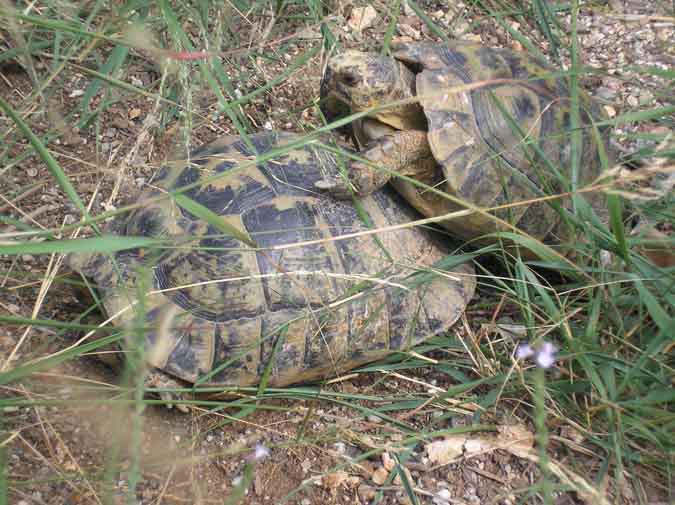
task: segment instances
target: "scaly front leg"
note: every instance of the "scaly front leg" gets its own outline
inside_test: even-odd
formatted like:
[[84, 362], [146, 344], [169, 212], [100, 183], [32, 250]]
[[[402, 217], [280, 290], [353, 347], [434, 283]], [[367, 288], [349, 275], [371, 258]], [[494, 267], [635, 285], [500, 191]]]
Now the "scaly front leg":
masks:
[[402, 130], [374, 139], [368, 143], [362, 156], [367, 162], [354, 161], [350, 166], [348, 173], [349, 183], [341, 178], [325, 179], [316, 183], [316, 187], [326, 191], [334, 197], [340, 199], [348, 199], [354, 194], [361, 197], [366, 196], [384, 186], [390, 179], [395, 171], [405, 176], [416, 177], [429, 170], [430, 161], [433, 157], [427, 138], [427, 132], [419, 130]]

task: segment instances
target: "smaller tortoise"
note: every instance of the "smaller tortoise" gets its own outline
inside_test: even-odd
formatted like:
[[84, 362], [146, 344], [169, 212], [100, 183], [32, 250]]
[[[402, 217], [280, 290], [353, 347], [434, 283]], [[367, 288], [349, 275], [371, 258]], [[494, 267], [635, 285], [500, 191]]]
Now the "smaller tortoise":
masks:
[[[568, 88], [564, 79], [552, 77], [552, 68], [527, 55], [466, 42], [439, 43], [422, 42], [392, 45], [392, 57], [356, 51], [347, 51], [332, 58], [328, 63], [321, 87], [325, 115], [330, 119], [379, 107], [365, 118], [354, 122], [352, 130], [357, 143], [364, 149], [362, 157], [372, 163], [353, 162], [349, 169], [350, 189], [341, 178], [320, 181], [317, 186], [340, 198], [348, 198], [354, 190], [361, 197], [382, 186], [396, 173], [416, 179], [428, 186], [455, 196], [475, 206], [487, 208], [557, 193], [565, 190], [547, 163], [560, 170], [563, 178], [570, 178], [570, 109]], [[550, 205], [537, 203], [501, 209], [496, 215], [540, 240], [555, 244], [565, 235], [559, 213]], [[443, 215], [463, 208], [444, 196], [398, 177], [392, 177], [392, 184], [418, 211], [429, 217]], [[491, 218], [476, 213], [439, 223], [462, 238], [471, 239], [500, 229]], [[584, 130], [578, 187], [596, 179], [600, 167], [597, 140], [589, 127]], [[595, 117], [601, 117], [600, 108], [583, 92], [580, 98], [583, 125], [589, 126]], [[450, 90], [464, 85], [475, 85], [474, 89]], [[390, 107], [385, 105], [397, 101], [404, 102]]]
[[[152, 187], [162, 188], [141, 197], [138, 209], [112, 221], [107, 231], [116, 235], [149, 236], [164, 239], [167, 245], [157, 250], [132, 249], [108, 255], [71, 256], [71, 266], [94, 281], [107, 313], [122, 329], [137, 323], [138, 289], [142, 272], [149, 274], [153, 287], [144, 297], [146, 359], [152, 367], [188, 382], [207, 385], [244, 386], [256, 384], [270, 366], [269, 384], [279, 386], [332, 376], [416, 344], [429, 337], [447, 331], [462, 314], [476, 287], [470, 264], [451, 265], [453, 259], [427, 230], [411, 228], [333, 240], [337, 236], [410, 222], [415, 212], [388, 191], [378, 191], [362, 201], [363, 218], [351, 203], [337, 201], [313, 190], [316, 181], [338, 173], [336, 157], [317, 147], [296, 148], [266, 163], [252, 164], [253, 153], [240, 137], [227, 137], [192, 153], [190, 163], [175, 162], [172, 169], [163, 169]], [[263, 134], [249, 136], [257, 153], [262, 154], [299, 139], [292, 134]], [[194, 204], [186, 205], [166, 192], [189, 186], [184, 195], [236, 231], [228, 234], [197, 216]], [[298, 247], [279, 247], [304, 242]]]

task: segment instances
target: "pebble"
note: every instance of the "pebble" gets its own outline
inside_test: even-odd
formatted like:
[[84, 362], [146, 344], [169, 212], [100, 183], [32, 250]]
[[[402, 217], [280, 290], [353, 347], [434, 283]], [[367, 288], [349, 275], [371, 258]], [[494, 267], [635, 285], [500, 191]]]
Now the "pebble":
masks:
[[372, 480], [375, 484], [379, 485], [383, 485], [387, 479], [389, 472], [383, 467], [378, 467], [373, 473], [371, 477]]
[[640, 105], [647, 105], [651, 103], [653, 99], [653, 95], [652, 94], [649, 90], [644, 89], [640, 91], [640, 93], [638, 99]]
[[448, 502], [451, 498], [451, 494], [449, 490], [444, 488], [440, 490], [439, 490], [437, 494], [438, 497], [444, 500], [448, 500]]
[[376, 491], [374, 487], [364, 484], [359, 486], [357, 491], [359, 496], [364, 500], [369, 501], [375, 498]]
[[443, 488], [436, 493], [432, 498], [433, 505], [450, 505], [451, 495], [450, 490]]
[[384, 468], [388, 471], [391, 471], [396, 465], [396, 461], [386, 452], [384, 452], [381, 457]]
[[617, 94], [616, 90], [608, 88], [603, 86], [596, 89], [595, 91], [595, 95], [597, 98], [610, 101], [615, 99]]

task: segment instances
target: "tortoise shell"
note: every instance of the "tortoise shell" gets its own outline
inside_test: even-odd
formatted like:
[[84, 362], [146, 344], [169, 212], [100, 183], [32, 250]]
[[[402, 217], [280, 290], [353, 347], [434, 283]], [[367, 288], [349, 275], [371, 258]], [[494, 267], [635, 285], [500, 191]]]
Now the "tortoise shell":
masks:
[[[554, 77], [552, 67], [527, 54], [465, 42], [455, 42], [447, 45], [430, 43], [401, 44], [393, 48], [393, 56], [416, 70], [416, 90], [428, 121], [428, 139], [433, 154], [440, 165], [449, 191], [478, 206], [491, 207], [567, 191], [572, 187], [563, 187], [560, 180], [542, 161], [543, 157], [571, 183], [574, 175], [568, 172], [571, 162], [571, 122], [569, 89], [565, 78]], [[581, 147], [580, 172], [574, 184], [580, 187], [597, 179], [601, 167], [597, 141], [589, 125], [603, 117], [602, 111], [584, 91], [579, 96], [581, 120], [584, 130]], [[513, 207], [498, 213], [499, 217], [514, 223], [534, 237], [543, 239], [552, 234], [559, 235], [560, 216], [550, 205], [541, 203]], [[485, 233], [495, 225], [478, 214], [462, 223], [473, 237], [478, 229]], [[458, 93], [443, 93], [443, 88], [481, 82], [494, 82], [486, 87]]]
[[[429, 231], [409, 227], [359, 236], [366, 230], [404, 224], [415, 218], [414, 211], [389, 191], [380, 191], [361, 201], [361, 210], [313, 191], [313, 184], [328, 173], [335, 175], [338, 170], [336, 156], [311, 145], [291, 150], [257, 165], [251, 147], [239, 137], [225, 137], [192, 153], [189, 163], [177, 162], [163, 169], [152, 185], [160, 189], [142, 197], [148, 202], [110, 224], [109, 231], [119, 235], [158, 236], [170, 239], [172, 246], [154, 252], [137, 249], [76, 259], [70, 263], [83, 274], [94, 279], [108, 314], [116, 325], [127, 327], [135, 321], [134, 308], [142, 305], [146, 324], [146, 359], [150, 364], [182, 380], [207, 384], [247, 386], [257, 383], [268, 365], [272, 366], [269, 385], [282, 385], [332, 376], [410, 346], [449, 329], [464, 310], [475, 289], [471, 266], [465, 264], [443, 269], [443, 262], [452, 259]], [[195, 215], [200, 213], [170, 197], [155, 198], [168, 191], [187, 187], [186, 196], [221, 219], [234, 233], [226, 233]], [[292, 134], [263, 134], [248, 137], [259, 156], [298, 139]], [[137, 297], [143, 274], [150, 277], [153, 289]], [[350, 233], [349, 238], [333, 239]]]
[[[368, 121], [377, 120], [394, 130], [419, 129], [418, 124], [423, 121], [431, 154], [437, 163], [424, 164], [414, 178], [479, 207], [490, 208], [566, 192], [595, 180], [600, 172], [600, 150], [606, 148], [606, 136], [603, 130], [597, 136], [590, 125], [605, 116], [586, 93], [580, 92], [580, 112], [583, 131], [578, 175], [571, 173], [571, 117], [569, 88], [566, 78], [554, 76], [554, 69], [528, 54], [488, 47], [471, 42], [453, 41], [448, 43], [422, 42], [391, 44], [391, 57], [351, 51], [338, 55], [328, 64], [322, 85], [322, 94], [328, 101], [328, 108], [350, 106], [353, 113], [380, 106], [369, 115]], [[539, 239], [562, 238], [561, 217], [551, 205], [543, 203], [525, 203], [498, 210], [495, 214]], [[443, 215], [463, 208], [447, 198], [400, 178], [392, 178], [393, 186], [417, 209], [425, 215]], [[494, 221], [483, 215], [475, 214], [439, 223], [454, 233], [469, 239], [499, 230]], [[362, 146], [364, 130], [356, 125], [355, 135]], [[400, 102], [391, 107], [380, 108], [391, 102]], [[333, 118], [343, 111], [336, 108]]]

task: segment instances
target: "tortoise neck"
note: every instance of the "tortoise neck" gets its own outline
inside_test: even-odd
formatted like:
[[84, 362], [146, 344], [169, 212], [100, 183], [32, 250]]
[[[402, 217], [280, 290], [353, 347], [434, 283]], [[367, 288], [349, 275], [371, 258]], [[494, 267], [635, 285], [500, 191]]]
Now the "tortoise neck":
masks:
[[[427, 130], [427, 124], [426, 119], [422, 107], [418, 101], [410, 102], [386, 108], [374, 115], [377, 120], [399, 130]], [[392, 92], [388, 98], [387, 103], [413, 99], [416, 95], [416, 75], [407, 67], [402, 63], [397, 61], [396, 65], [398, 73], [397, 83]]]

